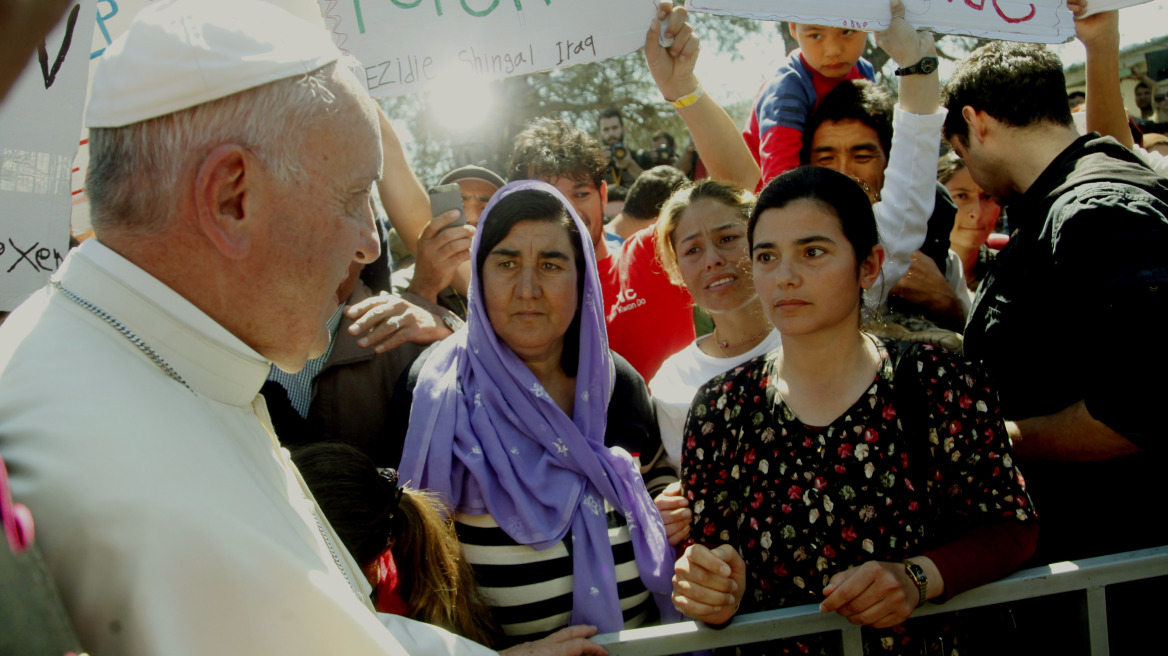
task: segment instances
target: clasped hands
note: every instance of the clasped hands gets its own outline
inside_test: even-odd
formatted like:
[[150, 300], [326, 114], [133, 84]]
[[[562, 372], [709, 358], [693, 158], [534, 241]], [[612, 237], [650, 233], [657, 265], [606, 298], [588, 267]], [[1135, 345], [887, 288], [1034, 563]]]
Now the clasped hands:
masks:
[[[869, 561], [861, 565], [835, 574], [823, 591], [825, 598], [820, 605], [821, 612], [836, 612], [845, 617], [853, 624], [883, 628], [895, 626], [905, 621], [916, 607], [919, 597], [918, 589], [908, 576], [902, 563]], [[699, 545], [690, 546], [676, 563], [672, 599], [676, 608], [687, 616], [712, 625], [725, 624], [735, 615], [745, 590], [745, 564], [738, 552], [728, 543], [712, 549]]]

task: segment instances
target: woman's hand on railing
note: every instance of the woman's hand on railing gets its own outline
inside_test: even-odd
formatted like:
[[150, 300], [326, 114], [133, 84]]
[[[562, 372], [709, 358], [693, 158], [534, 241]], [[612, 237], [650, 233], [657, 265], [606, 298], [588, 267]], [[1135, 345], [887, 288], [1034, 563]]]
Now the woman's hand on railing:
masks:
[[712, 550], [700, 545], [689, 546], [676, 564], [673, 580], [673, 602], [676, 608], [688, 617], [713, 625], [726, 624], [736, 613], [745, 589], [745, 563], [736, 550], [727, 543]]
[[[826, 598], [820, 605], [821, 612], [837, 612], [848, 619], [852, 624], [882, 628], [894, 627], [907, 619], [920, 601], [919, 590], [907, 574], [904, 563], [869, 561], [860, 566], [848, 569], [833, 576], [823, 591]], [[942, 592], [943, 586], [940, 575], [932, 561], [924, 556], [912, 559], [926, 571], [928, 582], [928, 598], [934, 598]]]
[[671, 546], [676, 546], [689, 536], [692, 513], [689, 508], [689, 503], [683, 494], [680, 482], [674, 482], [665, 488], [654, 500], [656, 507], [662, 518], [667, 536], [668, 541]]

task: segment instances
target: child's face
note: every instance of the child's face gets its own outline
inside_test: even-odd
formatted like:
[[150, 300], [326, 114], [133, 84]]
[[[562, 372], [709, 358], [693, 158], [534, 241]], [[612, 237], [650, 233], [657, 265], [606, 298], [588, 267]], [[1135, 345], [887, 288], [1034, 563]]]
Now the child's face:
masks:
[[867, 34], [861, 31], [844, 28], [799, 24], [791, 24], [791, 34], [799, 43], [803, 57], [810, 66], [824, 76], [831, 78], [843, 78], [861, 57], [867, 42]]

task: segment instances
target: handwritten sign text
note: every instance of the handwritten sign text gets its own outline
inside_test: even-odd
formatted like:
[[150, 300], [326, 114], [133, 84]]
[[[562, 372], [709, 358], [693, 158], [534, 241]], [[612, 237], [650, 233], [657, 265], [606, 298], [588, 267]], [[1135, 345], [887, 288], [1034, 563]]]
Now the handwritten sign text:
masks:
[[322, 12], [339, 48], [361, 61], [361, 75], [373, 97], [381, 97], [417, 92], [445, 83], [458, 84], [469, 76], [490, 79], [530, 73], [616, 56], [636, 50], [644, 42], [644, 34], [654, 13], [654, 0], [590, 0], [586, 2], [563, 0], [320, 0]]

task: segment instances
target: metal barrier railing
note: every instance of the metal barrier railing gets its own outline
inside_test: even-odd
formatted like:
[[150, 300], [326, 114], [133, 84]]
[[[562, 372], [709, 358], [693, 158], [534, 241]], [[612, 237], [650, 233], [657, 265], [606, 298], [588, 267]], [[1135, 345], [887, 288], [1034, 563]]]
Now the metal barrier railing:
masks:
[[[1020, 571], [1003, 579], [960, 594], [942, 604], [929, 604], [914, 611], [913, 618], [1081, 590], [1086, 596], [1091, 656], [1109, 656], [1105, 589], [1107, 585], [1168, 575], [1168, 546], [1049, 565]], [[611, 656], [654, 656], [684, 653], [825, 632], [840, 631], [844, 656], [862, 656], [861, 627], [855, 626], [836, 613], [821, 613], [815, 604], [736, 616], [729, 628], [715, 630], [693, 621], [623, 631], [595, 636], [593, 641], [604, 646]]]

